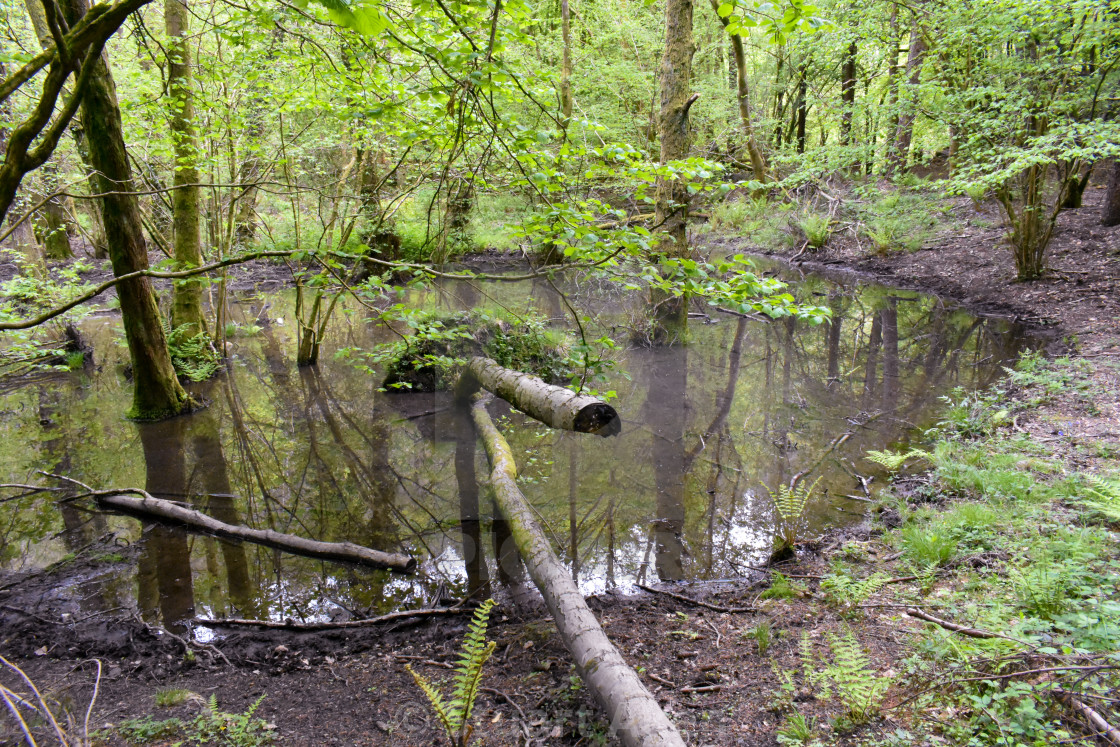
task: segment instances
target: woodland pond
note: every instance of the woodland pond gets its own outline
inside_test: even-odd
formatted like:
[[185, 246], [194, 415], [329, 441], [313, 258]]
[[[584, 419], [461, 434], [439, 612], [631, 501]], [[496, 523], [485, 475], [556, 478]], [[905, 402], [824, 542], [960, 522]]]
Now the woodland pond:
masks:
[[[366, 323], [361, 307], [335, 316], [317, 367], [296, 368], [291, 291], [276, 288], [242, 295], [231, 310], [238, 327], [229, 372], [193, 389], [211, 405], [197, 414], [148, 425], [124, 420], [130, 390], [123, 380], [127, 359], [115, 314], [91, 315], [83, 325], [96, 353], [84, 370], [26, 379], [2, 392], [0, 459], [8, 482], [38, 482], [36, 469], [66, 475], [96, 488], [144, 487], [155, 496], [185, 501], [225, 521], [416, 555], [422, 563], [415, 577], [368, 572], [158, 527], [144, 528], [134, 519], [84, 514], [53, 497], [31, 496], [0, 505], [3, 567], [9, 571], [44, 567], [114, 530], [122, 550], [105, 558], [104, 568], [72, 587], [53, 591], [87, 613], [120, 609], [175, 627], [191, 615], [304, 620], [343, 619], [461, 598], [469, 592], [527, 594], [517, 559], [495, 557], [505, 532], [476, 481], [487, 472], [485, 455], [446, 394], [381, 392], [379, 379], [333, 353], [340, 347], [367, 348], [394, 337], [388, 329]], [[500, 424], [518, 458], [522, 488], [586, 593], [629, 588], [636, 582], [737, 577], [766, 559], [772, 545], [773, 505], [767, 492], [802, 471], [808, 484], [821, 476], [807, 514], [809, 533], [860, 520], [868, 505], [860, 477], [875, 474], [864, 453], [908, 438], [928, 423], [941, 397], [957, 387], [973, 390], [987, 385], [1032, 341], [1006, 319], [977, 317], [938, 298], [857, 281], [808, 277], [789, 280], [797, 299], [832, 307], [835, 321], [817, 326], [789, 319], [766, 323], [717, 313], [692, 319], [690, 345], [665, 348], [621, 347], [606, 385], [624, 422], [622, 435], [606, 439], [551, 430], [509, 409]], [[423, 306], [535, 308], [565, 325], [563, 300], [545, 283], [489, 284], [486, 295], [459, 281], [414, 296]], [[571, 284], [568, 298], [624, 340], [630, 300], [600, 286]]]

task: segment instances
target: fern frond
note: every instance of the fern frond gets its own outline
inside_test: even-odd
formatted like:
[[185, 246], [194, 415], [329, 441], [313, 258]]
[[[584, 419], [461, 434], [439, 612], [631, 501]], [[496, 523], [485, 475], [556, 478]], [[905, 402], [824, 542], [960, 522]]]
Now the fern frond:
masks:
[[1087, 495], [1079, 500], [1081, 504], [1115, 521], [1120, 521], [1120, 479], [1114, 478], [1107, 478], [1091, 474], [1081, 474], [1082, 479], [1089, 485], [1084, 491]]
[[468, 723], [476, 699], [483, 666], [490, 657], [496, 646], [494, 642], [486, 642], [485, 637], [489, 615], [495, 603], [492, 599], [488, 599], [476, 610], [468, 627], [468, 633], [463, 643], [451, 704], [452, 712], [457, 716], [460, 724]]
[[883, 695], [889, 685], [889, 680], [881, 677], [874, 671], [865, 652], [850, 631], [843, 635], [827, 634], [833, 662], [825, 671], [829, 679], [834, 682], [851, 717], [858, 720], [865, 720], [877, 712]]
[[412, 669], [410, 665], [406, 665], [406, 669], [412, 676], [418, 686], [428, 698], [436, 715], [448, 736], [454, 742], [461, 723], [452, 719], [452, 714], [439, 691], [435, 686], [424, 677]]
[[911, 459], [920, 458], [928, 460], [931, 456], [930, 453], [923, 450], [913, 448], [905, 452], [898, 452], [871, 450], [868, 451], [865, 458], [883, 467], [892, 473], [898, 471], [905, 463]]

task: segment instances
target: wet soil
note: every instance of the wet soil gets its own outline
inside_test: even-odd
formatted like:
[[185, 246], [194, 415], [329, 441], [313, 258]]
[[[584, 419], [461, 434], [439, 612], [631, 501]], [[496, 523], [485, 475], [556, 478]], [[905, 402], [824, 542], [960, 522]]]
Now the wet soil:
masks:
[[[466, 616], [422, 619], [386, 625], [308, 633], [280, 630], [228, 629], [211, 645], [192, 644], [140, 622], [119, 618], [112, 609], [82, 618], [75, 612], [82, 589], [132, 551], [106, 537], [45, 572], [0, 578], [0, 653], [20, 666], [51, 700], [81, 719], [95, 680], [90, 658], [100, 659], [104, 672], [91, 729], [142, 716], [193, 718], [202, 699], [215, 695], [220, 709], [237, 714], [265, 696], [256, 714], [270, 723], [279, 745], [428, 745], [440, 742], [438, 729], [405, 664], [433, 679], [446, 675], [466, 628]], [[693, 604], [661, 593], [610, 594], [590, 600], [609, 634], [694, 745], [775, 745], [782, 696], [796, 701], [801, 712], [819, 717], [836, 715], [838, 706], [798, 689], [782, 693], [780, 673], [798, 670], [800, 640], [822, 641], [829, 633], [852, 629], [869, 652], [875, 671], [894, 672], [918, 623], [901, 615], [898, 605], [875, 597], [867, 608], [845, 616], [815, 599], [817, 582], [843, 541], [860, 543], [878, 571], [897, 573], [891, 549], [876, 541], [890, 512], [806, 549], [782, 569], [805, 588], [802, 597], [762, 602], [755, 579], [662, 586], [697, 601]], [[842, 243], [812, 256], [804, 265], [864, 273], [884, 282], [948, 295], [983, 311], [1003, 313], [1054, 330], [1054, 345], [1090, 361], [1092, 387], [1088, 393], [1068, 393], [1016, 420], [1013, 427], [1053, 445], [1078, 469], [1097, 469], [1120, 452], [1120, 383], [1117, 281], [1120, 277], [1120, 229], [1097, 226], [1098, 190], [1089, 191], [1086, 208], [1063, 213], [1051, 255], [1054, 272], [1036, 283], [1014, 283], [1011, 257], [985, 208], [963, 232], [915, 253], [869, 257]], [[543, 609], [514, 609], [508, 605], [495, 612], [488, 636], [499, 644], [486, 672], [475, 718], [475, 735], [484, 745], [603, 744], [609, 728], [574, 675], [569, 658]], [[201, 695], [171, 709], [155, 707], [156, 691], [180, 687]], [[888, 718], [833, 742], [889, 732], [901, 725]], [[773, 627], [773, 640], [765, 653], [748, 632], [764, 621]], [[117, 733], [104, 732], [102, 744], [125, 744]], [[890, 692], [886, 708], [907, 698], [906, 692]], [[757, 607], [758, 612], [724, 612], [713, 608]], [[962, 218], [976, 209], [961, 201]]]

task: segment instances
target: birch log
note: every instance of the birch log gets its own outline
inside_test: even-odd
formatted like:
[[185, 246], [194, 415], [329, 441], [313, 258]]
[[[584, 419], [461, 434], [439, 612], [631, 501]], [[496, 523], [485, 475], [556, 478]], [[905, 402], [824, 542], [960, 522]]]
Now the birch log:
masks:
[[416, 560], [408, 555], [381, 552], [348, 542], [336, 543], [313, 540], [269, 530], [254, 529], [244, 526], [227, 524], [205, 514], [153, 496], [143, 491], [135, 490], [128, 493], [99, 493], [94, 496], [100, 507], [137, 517], [183, 526], [189, 529], [228, 539], [245, 541], [274, 548], [297, 555], [325, 560], [349, 563], [369, 568], [389, 570], [400, 573], [410, 573], [415, 570]]
[[537, 377], [503, 367], [490, 358], [476, 356], [470, 360], [463, 372], [458, 390], [461, 396], [472, 394], [481, 387], [495, 394], [526, 414], [554, 428], [606, 436], [617, 435], [621, 430], [621, 421], [613, 407], [593, 397], [577, 394], [564, 387], [549, 384]]
[[472, 418], [484, 442], [491, 466], [490, 480], [499, 510], [510, 526], [515, 544], [522, 555], [530, 575], [542, 594], [565, 644], [574, 659], [579, 674], [610, 719], [611, 729], [628, 747], [684, 747], [684, 741], [677, 729], [607, 637], [567, 570], [554, 554], [516, 482], [516, 466], [508, 445], [485, 409], [485, 399], [476, 393], [472, 401]]

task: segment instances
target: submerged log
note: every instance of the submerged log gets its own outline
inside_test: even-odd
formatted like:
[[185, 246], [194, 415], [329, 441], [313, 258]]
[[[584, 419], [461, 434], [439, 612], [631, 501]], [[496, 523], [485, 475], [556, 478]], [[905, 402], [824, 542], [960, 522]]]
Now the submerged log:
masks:
[[463, 397], [475, 393], [481, 387], [495, 394], [526, 414], [554, 428], [606, 436], [617, 435], [621, 430], [621, 420], [613, 407], [591, 396], [577, 394], [564, 387], [549, 384], [537, 377], [503, 367], [490, 358], [475, 356], [462, 371], [458, 392]]
[[572, 655], [581, 678], [609, 717], [612, 731], [629, 747], [683, 747], [684, 742], [678, 730], [605, 634], [567, 570], [556, 556], [516, 483], [516, 467], [508, 444], [496, 427], [485, 408], [485, 398], [476, 394], [473, 399], [472, 418], [484, 442], [491, 466], [490, 480], [499, 510], [510, 526], [515, 543], [522, 555], [530, 575], [542, 594], [566, 647]]
[[249, 542], [275, 548], [292, 554], [318, 559], [349, 563], [369, 568], [389, 570], [400, 573], [410, 573], [415, 570], [416, 560], [406, 555], [378, 551], [349, 542], [335, 543], [313, 540], [269, 530], [254, 529], [244, 526], [227, 524], [205, 514], [153, 496], [143, 491], [135, 490], [127, 494], [115, 493], [94, 494], [99, 507], [141, 518], [176, 525], [222, 538]]

